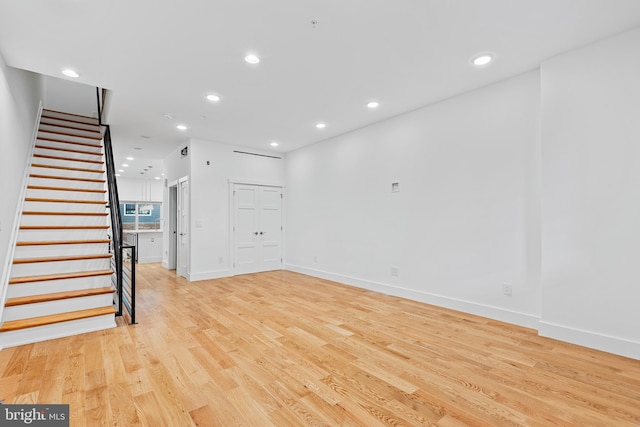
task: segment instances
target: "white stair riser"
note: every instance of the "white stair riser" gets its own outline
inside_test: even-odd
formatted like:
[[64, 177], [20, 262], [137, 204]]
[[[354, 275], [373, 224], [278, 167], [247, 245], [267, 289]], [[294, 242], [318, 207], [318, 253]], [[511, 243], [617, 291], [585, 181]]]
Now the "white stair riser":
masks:
[[[97, 156], [102, 156], [102, 147], [90, 147], [82, 145], [65, 143], [66, 142], [53, 141], [41, 139], [38, 139], [37, 145], [41, 146], [77, 150], [93, 153]], [[98, 144], [91, 144], [94, 145], [100, 145]]]
[[[33, 163], [40, 164], [56, 166], [78, 168], [87, 169], [96, 171], [100, 171], [104, 170], [104, 164], [99, 164], [91, 163], [80, 160], [65, 160], [53, 159], [41, 157], [33, 157]], [[67, 157], [63, 155], [64, 156], [56, 156], [59, 157]]]
[[[100, 137], [102, 136], [98, 134], [93, 129], [87, 130], [82, 130], [68, 127], [65, 125], [60, 126], [41, 122], [39, 128], [39, 132], [47, 133], [48, 132], [61, 132], [66, 134], [70, 134], [82, 137], [88, 137], [92, 138], [97, 136]], [[70, 124], [67, 126], [72, 126]]]
[[17, 346], [30, 343], [38, 342], [102, 330], [112, 328], [116, 326], [114, 315], [105, 315], [90, 318], [77, 320], [15, 331], [7, 332], [0, 334], [0, 349]]
[[35, 166], [38, 164], [44, 164], [42, 163], [35, 162], [36, 165], [32, 164], [30, 172], [32, 174], [36, 174], [60, 177], [73, 178], [87, 179], [96, 180], [105, 180], [105, 173], [93, 172], [79, 171], [58, 169]]
[[18, 320], [29, 318], [63, 313], [73, 311], [109, 306], [113, 305], [113, 294], [108, 294], [74, 298], [69, 299], [16, 306], [5, 307], [3, 318], [4, 321]]
[[24, 211], [51, 212], [73, 212], [96, 213], [104, 213], [107, 211], [106, 207], [106, 203], [97, 204], [91, 203], [71, 203], [49, 202], [41, 202], [25, 201], [24, 207]]
[[[106, 201], [106, 193], [100, 193], [81, 191], [68, 191], [60, 190], [38, 189], [34, 189], [28, 188], [26, 196], [28, 198], [50, 198], [70, 200], [70, 199], [77, 200], [75, 199], [98, 201]], [[59, 185], [55, 185], [52, 187], [59, 187]]]
[[106, 287], [111, 286], [112, 280], [112, 276], [107, 275], [103, 276], [97, 276], [82, 278], [67, 279], [36, 282], [9, 285], [6, 298], [10, 298], [59, 292], [65, 292], [83, 289]]
[[[50, 186], [65, 187], [77, 189], [82, 189], [101, 190], [105, 189], [105, 184], [101, 183], [82, 181], [70, 180], [47, 178], [39, 178], [29, 177], [29, 185], [44, 186]], [[44, 174], [47, 175], [52, 175], [50, 174]], [[106, 198], [106, 192], [105, 195]]]
[[98, 119], [90, 117], [79, 116], [62, 112], [44, 110], [42, 114], [42, 118], [54, 118], [70, 120], [74, 122], [78, 122], [87, 123], [93, 125], [98, 125]]
[[35, 263], [17, 264], [13, 264], [11, 274], [12, 278], [38, 275], [42, 275], [77, 272], [84, 271], [105, 270], [110, 269], [111, 261], [109, 258], [106, 259], [78, 260], [74, 261], [39, 262]]
[[18, 237], [18, 241], [53, 241], [70, 240], [93, 239], [91, 240], [100, 239], [107, 239], [108, 234], [107, 230], [103, 229], [93, 230], [94, 229], [86, 230], [78, 229], [80, 230], [20, 230]]
[[[82, 161], [96, 161], [104, 163], [103, 155], [93, 154], [76, 153], [74, 152], [57, 150], [48, 148], [41, 148], [40, 146], [45, 144], [39, 144], [36, 148], [34, 153], [42, 155], [62, 157], [75, 160]], [[80, 151], [92, 151], [90, 150], [83, 150], [79, 147], [75, 148], [71, 147], [62, 147], [69, 149], [77, 149]], [[34, 157], [37, 159], [40, 157]]]
[[38, 130], [37, 138], [49, 138], [64, 141], [78, 142], [83, 143], [96, 145], [100, 145], [100, 140], [96, 140], [96, 139], [79, 136], [75, 136], [61, 135], [56, 133], [43, 131]]
[[58, 256], [68, 256], [81, 254], [83, 255], [104, 254], [108, 253], [108, 244], [104, 243], [98, 244], [73, 244], [51, 245], [21, 246], [16, 246], [14, 258], [17, 259], [45, 257]]
[[25, 215], [23, 214], [21, 218], [21, 225], [51, 226], [66, 225], [75, 225], [92, 226], [105, 225], [107, 220], [107, 216], [75, 216], [53, 215]]
[[66, 127], [64, 126], [70, 126], [74, 128], [79, 128], [88, 130], [96, 132], [100, 132], [100, 126], [96, 124], [89, 124], [77, 123], [77, 120], [73, 122], [70, 122], [66, 120], [62, 120], [54, 118], [51, 118], [43, 116], [40, 123], [42, 125], [54, 125]]

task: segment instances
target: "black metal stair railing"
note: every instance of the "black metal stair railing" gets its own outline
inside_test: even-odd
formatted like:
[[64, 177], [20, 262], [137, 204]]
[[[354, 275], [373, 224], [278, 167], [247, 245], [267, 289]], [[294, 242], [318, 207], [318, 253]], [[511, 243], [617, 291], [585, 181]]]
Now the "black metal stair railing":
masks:
[[104, 98], [106, 91], [96, 87], [97, 94], [98, 118], [100, 126], [104, 128], [103, 138], [107, 180], [108, 200], [111, 222], [111, 248], [113, 253], [112, 266], [114, 273], [112, 277], [112, 284], [116, 290], [114, 298], [117, 309], [116, 316], [122, 316], [125, 307], [129, 315], [131, 324], [136, 324], [135, 293], [136, 284], [135, 269], [135, 263], [136, 255], [134, 246], [125, 245], [123, 241], [123, 232], [119, 198], [118, 193], [111, 135], [110, 126], [102, 122], [102, 115], [104, 103]]

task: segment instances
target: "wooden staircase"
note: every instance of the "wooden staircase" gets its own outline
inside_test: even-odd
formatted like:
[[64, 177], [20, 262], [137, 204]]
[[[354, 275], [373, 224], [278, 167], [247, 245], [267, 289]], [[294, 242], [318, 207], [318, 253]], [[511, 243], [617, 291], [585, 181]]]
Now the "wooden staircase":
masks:
[[115, 327], [115, 310], [113, 306], [113, 289], [111, 285], [111, 255], [109, 251], [105, 181], [105, 169], [100, 130], [97, 119], [44, 109], [41, 119], [31, 167], [23, 211], [0, 329], [0, 349], [18, 345]]

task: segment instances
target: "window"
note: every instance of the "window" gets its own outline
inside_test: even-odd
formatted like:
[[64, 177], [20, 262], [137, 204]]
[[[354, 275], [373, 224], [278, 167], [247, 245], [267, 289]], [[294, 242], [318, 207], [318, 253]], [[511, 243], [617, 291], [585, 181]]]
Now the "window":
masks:
[[141, 202], [126, 202], [120, 204], [120, 208], [122, 214], [123, 230], [160, 230], [161, 203]]

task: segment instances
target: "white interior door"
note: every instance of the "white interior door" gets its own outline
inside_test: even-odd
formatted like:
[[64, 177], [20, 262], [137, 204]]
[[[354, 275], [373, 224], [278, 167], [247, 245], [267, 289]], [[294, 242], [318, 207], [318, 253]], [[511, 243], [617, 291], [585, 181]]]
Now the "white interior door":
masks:
[[272, 187], [235, 184], [233, 192], [234, 205], [233, 218], [234, 223], [233, 228], [234, 261], [236, 274], [243, 274], [282, 269], [282, 189], [278, 187]]
[[178, 231], [177, 242], [177, 275], [188, 278], [189, 268], [189, 197], [189, 180], [182, 180], [178, 183], [177, 212], [177, 227]]
[[260, 271], [265, 271], [278, 270], [282, 268], [282, 189], [277, 187], [259, 187], [259, 234], [260, 254], [259, 252], [260, 266]]

